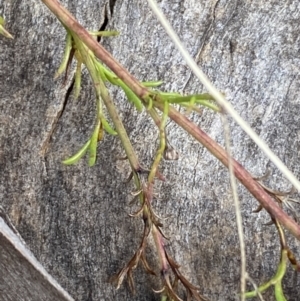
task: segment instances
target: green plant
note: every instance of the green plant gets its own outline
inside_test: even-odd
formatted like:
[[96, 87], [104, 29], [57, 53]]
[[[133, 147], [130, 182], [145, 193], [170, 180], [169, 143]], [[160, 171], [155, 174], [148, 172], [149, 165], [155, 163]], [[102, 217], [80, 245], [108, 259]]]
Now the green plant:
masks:
[[[167, 296], [175, 300], [181, 300], [175, 291], [178, 282], [182, 283], [186, 290], [188, 296], [192, 296], [199, 300], [207, 300], [197, 292], [197, 288], [190, 283], [179, 271], [179, 267], [164, 248], [162, 226], [159, 216], [153, 211], [152, 204], [154, 184], [156, 178], [164, 180], [158, 169], [159, 164], [164, 154], [169, 148], [165, 131], [165, 127], [168, 115], [169, 107], [173, 104], [181, 105], [189, 110], [199, 111], [198, 104], [203, 105], [217, 112], [221, 111], [212, 101], [212, 97], [208, 94], [197, 94], [186, 96], [182, 96], [176, 93], [166, 93], [149, 87], [158, 86], [162, 82], [147, 82], [140, 84], [148, 88], [147, 102], [140, 100], [124, 82], [104, 66], [74, 33], [67, 29], [66, 47], [64, 57], [56, 76], [65, 72], [73, 57], [77, 60], [75, 79], [75, 96], [79, 96], [81, 64], [86, 66], [93, 82], [96, 96], [97, 113], [96, 120], [96, 125], [90, 138], [80, 150], [73, 156], [63, 161], [64, 164], [73, 165], [89, 150], [89, 166], [95, 165], [96, 158], [97, 142], [101, 140], [105, 133], [119, 136], [131, 166], [136, 189], [133, 200], [139, 200], [141, 205], [139, 210], [131, 215], [136, 216], [142, 215], [144, 222], [144, 233], [140, 246], [130, 261], [113, 279], [118, 288], [121, 284], [125, 276], [127, 276], [130, 287], [134, 292], [133, 272], [140, 260], [148, 273], [155, 275], [155, 273], [150, 267], [145, 256], [148, 235], [152, 234], [156, 244], [164, 283], [160, 291], [163, 297]], [[144, 169], [139, 162], [113, 101], [106, 86], [110, 83], [123, 89], [129, 101], [135, 106], [138, 111], [142, 111], [144, 107], [159, 129], [160, 142], [159, 147], [150, 170]], [[105, 105], [116, 130], [115, 131], [105, 118], [103, 109]], [[155, 102], [159, 99], [163, 104], [163, 111], [160, 115], [155, 106]], [[174, 275], [174, 282], [170, 278], [170, 270]]]
[[5, 37], [13, 39], [13, 37], [4, 27], [5, 23], [5, 19], [1, 16], [0, 17], [0, 34], [4, 36]]
[[[212, 102], [213, 98], [207, 94], [184, 96], [162, 92], [152, 87], [158, 85], [159, 82], [142, 83], [137, 81], [104, 50], [76, 21], [72, 16], [55, 1], [44, 1], [58, 17], [67, 30], [67, 45], [63, 62], [56, 76], [67, 70], [70, 61], [74, 56], [78, 62], [75, 77], [76, 97], [79, 93], [81, 64], [85, 65], [89, 72], [95, 88], [97, 109], [97, 113], [94, 131], [83, 147], [72, 157], [64, 161], [65, 164], [75, 164], [88, 150], [90, 167], [95, 164], [97, 143], [105, 132], [114, 135], [118, 135], [121, 141], [132, 169], [132, 174], [136, 187], [133, 200], [139, 200], [141, 207], [133, 216], [142, 215], [144, 222], [144, 234], [140, 247], [126, 266], [118, 274], [114, 279], [118, 288], [126, 275], [132, 289], [134, 289], [132, 273], [140, 260], [149, 273], [154, 273], [147, 262], [145, 255], [145, 251], [148, 235], [153, 235], [156, 245], [160, 262], [161, 273], [163, 277], [162, 300], [170, 299], [181, 300], [176, 291], [177, 283], [181, 282], [186, 289], [187, 296], [200, 300], [206, 299], [198, 294], [197, 290], [180, 272], [177, 265], [164, 248], [164, 237], [161, 227], [160, 219], [151, 206], [153, 195], [155, 179], [164, 179], [159, 170], [159, 164], [163, 156], [170, 149], [165, 131], [166, 120], [168, 116], [210, 150], [227, 168], [231, 162], [227, 153], [185, 116], [177, 111], [173, 104], [178, 104], [190, 110], [198, 111], [198, 104], [204, 105], [218, 112], [222, 111]], [[160, 144], [150, 170], [146, 170], [140, 163], [130, 142], [116, 108], [107, 88], [107, 84], [116, 85], [123, 89], [128, 99], [139, 111], [144, 107], [157, 126], [160, 136]], [[268, 211], [277, 225], [282, 225], [289, 230], [299, 239], [300, 235], [300, 226], [275, 204], [273, 196], [236, 161], [232, 160], [233, 170], [236, 176], [259, 201], [262, 207]], [[280, 275], [284, 274], [285, 258], [286, 248], [283, 248], [281, 262], [279, 266]], [[104, 111], [105, 104], [113, 126], [109, 124]], [[173, 272], [174, 282], [170, 278], [169, 271]], [[98, 61], [96, 57], [100, 58], [102, 63]], [[278, 281], [282, 279], [276, 276]]]

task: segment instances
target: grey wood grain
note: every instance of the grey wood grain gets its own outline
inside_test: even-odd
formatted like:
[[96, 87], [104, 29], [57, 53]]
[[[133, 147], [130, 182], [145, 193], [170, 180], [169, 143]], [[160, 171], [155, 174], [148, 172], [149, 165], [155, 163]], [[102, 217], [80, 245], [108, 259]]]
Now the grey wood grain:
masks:
[[[90, 134], [94, 124], [95, 98], [91, 84], [85, 71], [80, 99], [72, 99], [71, 79], [63, 86], [63, 78], [54, 82], [53, 77], [62, 56], [65, 36], [62, 26], [39, 1], [6, 1], [0, 4], [0, 13], [7, 19], [7, 29], [16, 37], [11, 41], [0, 37], [0, 197], [2, 205], [35, 256], [45, 268], [76, 300], [160, 300], [152, 290], [160, 288], [158, 279], [148, 275], [139, 267], [135, 274], [137, 296], [132, 296], [125, 284], [117, 292], [107, 279], [124, 266], [138, 246], [142, 233], [142, 220], [128, 218], [130, 193], [134, 188], [133, 184], [124, 184], [130, 172], [128, 163], [116, 159], [124, 155], [118, 138], [106, 136], [99, 146], [97, 166], [89, 168], [85, 159], [71, 167], [62, 165], [61, 161], [78, 150]], [[160, 1], [161, 6], [190, 52], [213, 82], [227, 97], [241, 114], [299, 178], [299, 79], [299, 29], [300, 5], [298, 1], [211, 1]], [[240, 256], [233, 205], [227, 170], [203, 148], [170, 122], [167, 128], [168, 138], [181, 155], [177, 162], [163, 162], [162, 171], [167, 179], [165, 183], [156, 182], [157, 199], [153, 205], [162, 217], [169, 217], [164, 223], [169, 251], [182, 266], [181, 270], [192, 282], [200, 287], [200, 292], [212, 300], [235, 300], [239, 287]], [[121, 31], [120, 37], [104, 39], [103, 44], [114, 56], [140, 80], [165, 80], [164, 89], [186, 93], [201, 92], [204, 88], [194, 77], [144, 1], [110, 1], [111, 17], [106, 27]], [[247, 271], [257, 284], [269, 279], [274, 273], [279, 257], [279, 243], [274, 226], [263, 225], [269, 220], [266, 213], [252, 214], [258, 203], [243, 188], [239, 187], [247, 251]], [[121, 91], [111, 90], [129, 135], [143, 165], [149, 166], [158, 144], [158, 132], [145, 113], [140, 115], [126, 101]], [[288, 189], [290, 185], [239, 127], [230, 121], [233, 152], [235, 157], [255, 175], [263, 175], [268, 168], [272, 170], [267, 182], [273, 189]], [[63, 1], [85, 27], [95, 30], [103, 24], [103, 11], [106, 1]], [[191, 115], [192, 119], [213, 138], [223, 145], [223, 128], [219, 117], [205, 109], [201, 116]], [[288, 300], [298, 300], [300, 279], [290, 268], [283, 284]], [[147, 255], [152, 266], [158, 267], [154, 245], [150, 241]], [[300, 257], [299, 243], [289, 236], [293, 251]], [[273, 292], [269, 290], [264, 300], [275, 300]]]
[[16, 300], [45, 301], [50, 300], [67, 301], [75, 300], [69, 296], [67, 292], [63, 290], [57, 282], [46, 272], [44, 268], [36, 259], [23, 243], [17, 234], [13, 232], [0, 216], [0, 287], [1, 300]]

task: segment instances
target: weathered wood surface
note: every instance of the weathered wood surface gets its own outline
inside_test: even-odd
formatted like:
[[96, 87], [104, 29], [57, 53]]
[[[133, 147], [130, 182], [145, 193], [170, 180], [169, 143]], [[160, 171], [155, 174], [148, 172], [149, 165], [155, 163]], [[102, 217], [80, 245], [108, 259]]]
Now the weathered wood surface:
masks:
[[41, 265], [27, 248], [17, 234], [4, 221], [0, 216], [0, 246], [1, 250], [0, 255], [0, 288], [1, 300], [13, 301], [18, 300], [45, 301], [73, 301], [74, 299], [69, 296], [51, 276], [47, 273], [42, 265]]
[[[98, 151], [99, 158], [95, 167], [89, 169], [85, 160], [73, 167], [62, 166], [61, 161], [76, 151], [85, 142], [93, 127], [95, 103], [93, 91], [87, 75], [83, 81], [81, 97], [75, 102], [67, 86], [62, 86], [62, 80], [55, 81], [53, 77], [62, 56], [65, 36], [63, 28], [40, 1], [0, 1], [0, 14], [7, 19], [7, 28], [14, 36], [14, 40], [0, 39], [0, 191], [1, 203], [33, 253], [51, 275], [77, 300], [160, 300], [151, 288], [159, 289], [158, 281], [139, 268], [134, 276], [137, 287], [137, 296], [132, 296], [125, 285], [118, 292], [106, 281], [129, 260], [138, 245], [143, 226], [139, 219], [130, 219], [128, 203], [133, 186], [124, 183], [129, 173], [129, 165], [115, 159], [124, 155], [118, 139], [106, 136]], [[241, 114], [299, 178], [300, 106], [299, 92], [300, 3], [296, 1], [210, 1], [160, 1], [161, 6], [190, 52], [218, 88], [226, 93], [227, 97]], [[235, 300], [239, 287], [239, 272], [240, 258], [233, 204], [228, 183], [228, 172], [208, 152], [170, 122], [167, 130], [169, 139], [180, 154], [178, 162], [164, 162], [162, 170], [167, 179], [167, 183], [157, 183], [158, 200], [154, 206], [161, 216], [171, 216], [164, 223], [170, 252], [182, 266], [182, 271], [211, 300]], [[164, 89], [188, 92], [202, 91], [202, 87], [191, 73], [151, 12], [146, 1], [116, 1], [109, 7], [113, 10], [107, 27], [121, 31], [120, 37], [105, 39], [104, 46], [140, 80], [160, 79], [166, 81]], [[279, 256], [279, 245], [274, 226], [263, 226], [268, 220], [266, 213], [252, 214], [258, 203], [241, 187], [239, 191], [241, 200], [247, 251], [247, 271], [257, 284], [267, 280], [274, 272]], [[143, 164], [147, 167], [154, 155], [158, 134], [151, 121], [143, 115], [139, 116], [119, 91], [113, 91], [114, 96], [131, 139]], [[286, 189], [290, 186], [241, 129], [232, 123], [231, 131], [234, 156], [255, 175], [262, 175], [269, 167], [272, 171], [268, 184], [277, 189]], [[94, 30], [103, 25], [103, 10], [107, 1], [98, 1], [67, 1], [63, 2], [83, 25]], [[211, 136], [223, 145], [223, 131], [219, 116], [204, 110], [202, 116], [190, 116]], [[289, 269], [284, 285], [288, 300], [299, 300], [299, 278]], [[150, 241], [149, 257], [152, 264], [156, 265], [154, 249]], [[300, 256], [299, 243], [290, 238], [294, 251]], [[274, 300], [273, 292], [269, 290], [264, 300]]]

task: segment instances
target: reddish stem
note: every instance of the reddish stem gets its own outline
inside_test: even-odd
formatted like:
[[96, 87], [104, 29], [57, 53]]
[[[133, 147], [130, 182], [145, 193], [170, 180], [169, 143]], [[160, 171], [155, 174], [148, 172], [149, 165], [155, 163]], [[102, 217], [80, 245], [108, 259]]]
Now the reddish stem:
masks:
[[[232, 158], [232, 160], [234, 173], [237, 178], [259, 202], [267, 211], [272, 217], [276, 219], [298, 239], [300, 240], [300, 226], [279, 207], [270, 196], [241, 164]], [[190, 134], [197, 140], [228, 168], [229, 161], [227, 152], [218, 144], [212, 139], [194, 123], [187, 118], [172, 107], [170, 105], [169, 112], [169, 117]], [[163, 111], [163, 103], [155, 102], [156, 107]]]
[[132, 91], [142, 99], [148, 95], [148, 89], [144, 87], [116, 60], [113, 57], [107, 50], [92, 37], [84, 27], [80, 25], [70, 12], [65, 8], [56, 0], [41, 0], [62, 23], [66, 27], [78, 36], [79, 39], [83, 41], [88, 48], [105, 64], [125, 83], [130, 87]]
[[[56, 0], [41, 0], [50, 9], [65, 26], [79, 37], [93, 53], [115, 73], [132, 91], [142, 99], [146, 99], [149, 94], [148, 90], [144, 87], [118, 62], [99, 44], [93, 39], [90, 35], [64, 7]], [[233, 168], [236, 176], [240, 181], [252, 194], [268, 212], [272, 217], [276, 219], [298, 239], [300, 240], [300, 226], [282, 210], [281, 210], [271, 198], [243, 167], [237, 161], [233, 160]], [[176, 110], [170, 106], [169, 111], [169, 116], [179, 125], [192, 135], [197, 140], [202, 144], [228, 168], [228, 156], [225, 150], [221, 147], [192, 122]], [[155, 102], [156, 107], [163, 111], [163, 103]]]

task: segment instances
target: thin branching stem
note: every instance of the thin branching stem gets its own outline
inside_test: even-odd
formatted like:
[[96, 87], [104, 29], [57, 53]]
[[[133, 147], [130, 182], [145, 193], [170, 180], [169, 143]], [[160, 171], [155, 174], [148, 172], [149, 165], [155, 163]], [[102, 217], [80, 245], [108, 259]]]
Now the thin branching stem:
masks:
[[84, 27], [80, 25], [70, 12], [60, 4], [60, 2], [56, 0], [41, 0], [62, 23], [66, 27], [78, 36], [78, 37], [102, 62], [106, 65], [133, 91], [142, 99], [146, 99], [149, 94], [148, 89], [141, 85], [139, 81], [134, 78], [118, 61], [114, 59], [110, 53], [100, 44], [96, 41]]
[[[270, 196], [253, 178], [249, 172], [239, 163], [236, 160], [232, 159], [232, 164], [234, 173], [237, 178], [260, 203], [271, 216], [271, 217], [275, 218], [299, 240], [300, 240], [300, 226], [290, 217], [274, 202]], [[170, 105], [169, 110], [169, 117], [190, 134], [205, 147], [228, 168], [228, 156], [225, 150], [196, 125], [185, 116], [180, 113]], [[154, 106], [163, 111], [163, 104], [154, 100]]]
[[149, 5], [168, 34], [171, 39], [182, 55], [187, 64], [202, 83], [219, 104], [241, 127], [262, 150], [267, 156], [287, 178], [294, 186], [300, 193], [300, 183], [296, 177], [293, 174], [275, 154], [271, 150], [268, 146], [251, 128], [238, 114], [233, 107], [217, 89], [213, 85], [208, 78], [198, 66], [193, 59], [184, 46], [166, 18], [161, 11], [158, 6], [155, 0], [148, 0]]
[[[104, 63], [137, 95], [147, 103], [150, 97], [148, 89], [143, 86], [123, 67], [98, 43], [93, 38], [57, 0], [42, 0], [45, 5], [50, 9], [63, 24], [79, 37], [82, 42]], [[296, 223], [285, 213], [277, 206], [275, 206], [272, 200], [257, 183], [253, 180], [251, 176], [237, 161], [233, 161], [234, 171], [237, 177], [243, 184], [259, 201], [265, 209], [296, 237], [300, 240], [300, 226]], [[228, 167], [228, 157], [225, 151], [217, 144], [205, 134], [196, 126], [174, 109], [172, 109], [169, 115], [174, 120], [200, 142], [226, 166]], [[287, 170], [283, 172], [287, 177], [295, 186], [300, 192], [300, 184], [296, 178]], [[275, 155], [269, 150], [268, 155], [279, 168], [279, 163], [274, 158]], [[163, 104], [157, 102], [157, 106], [163, 111]], [[284, 167], [280, 166], [280, 170], [284, 170], [285, 166], [281, 163]], [[213, 95], [215, 96], [216, 93], [214, 88]], [[227, 112], [232, 111], [226, 107]], [[224, 98], [221, 94], [218, 96]], [[250, 135], [250, 131], [246, 132]]]
[[160, 262], [161, 270], [162, 271], [166, 272], [168, 269], [168, 262], [165, 254], [164, 243], [164, 239], [161, 234], [160, 232], [154, 224], [152, 227], [152, 233], [155, 243], [159, 258]]
[[161, 120], [159, 128], [160, 144], [160, 145], [158, 149], [154, 160], [149, 174], [148, 181], [151, 185], [154, 181], [154, 180], [158, 167], [163, 155], [166, 145], [165, 126], [167, 121], [168, 115], [168, 109], [169, 105], [167, 101], [165, 101], [164, 106], [163, 114]]
[[106, 107], [119, 135], [121, 141], [133, 171], [135, 173], [141, 170], [141, 167], [132, 145], [130, 141], [126, 131], [115, 106], [109, 95], [109, 94], [104, 84], [100, 78], [99, 82], [101, 93], [101, 95]]
[[241, 284], [241, 301], [245, 301], [246, 279], [246, 258], [244, 238], [242, 220], [242, 216], [240, 208], [240, 202], [238, 196], [236, 180], [234, 173], [232, 161], [231, 149], [230, 142], [230, 131], [228, 122], [226, 114], [221, 114], [221, 118], [223, 123], [224, 133], [225, 139], [226, 149], [228, 156], [228, 166], [233, 197], [235, 208], [236, 219], [239, 239], [240, 246], [241, 260], [241, 273], [240, 277], [241, 281], [240, 286]]
[[148, 110], [148, 112], [151, 117], [158, 128], [160, 128], [161, 124], [161, 119], [157, 111], [153, 108], [152, 108]]
[[111, 118], [115, 126], [118, 133], [123, 146], [133, 171], [135, 173], [140, 170], [140, 165], [137, 157], [135, 153], [126, 131], [117, 111], [116, 107], [111, 99], [107, 89], [104, 84], [100, 76], [96, 73], [91, 70], [95, 70], [94, 62], [88, 54], [88, 52], [84, 45], [78, 38], [76, 34], [72, 34], [77, 47], [81, 54], [83, 61], [87, 68], [92, 78], [97, 96], [99, 101], [100, 96], [103, 100]]

